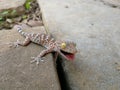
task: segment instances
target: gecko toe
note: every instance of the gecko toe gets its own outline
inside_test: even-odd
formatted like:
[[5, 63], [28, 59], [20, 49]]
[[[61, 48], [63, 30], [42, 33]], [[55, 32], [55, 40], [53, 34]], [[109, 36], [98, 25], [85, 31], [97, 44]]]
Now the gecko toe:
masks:
[[30, 62], [32, 63], [36, 62], [37, 66], [40, 62], [41, 60], [43, 63], [44, 60], [40, 57], [31, 57], [32, 61]]
[[9, 47], [11, 47], [15, 48], [19, 47], [19, 42], [21, 41], [17, 40], [16, 42], [10, 43], [9, 42]]
[[9, 46], [11, 48], [16, 48], [20, 46], [15, 42], [14, 43], [10, 43]]
[[36, 59], [34, 58], [36, 57], [31, 57], [32, 60]]

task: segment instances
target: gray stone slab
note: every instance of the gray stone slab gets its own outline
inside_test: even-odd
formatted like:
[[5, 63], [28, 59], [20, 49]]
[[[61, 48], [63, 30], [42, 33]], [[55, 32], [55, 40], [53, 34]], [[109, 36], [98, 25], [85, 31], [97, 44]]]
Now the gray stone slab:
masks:
[[25, 2], [27, 0], [0, 0], [0, 10], [3, 9], [15, 8], [19, 6], [22, 6]]
[[[24, 7], [24, 4], [26, 0], [0, 0], [0, 17], [15, 17], [15, 16], [23, 15], [25, 13], [25, 7]], [[8, 12], [9, 11], [9, 13], [6, 13], [6, 14], [2, 14], [7, 11]], [[10, 12], [14, 12], [14, 13], [12, 13], [10, 14]], [[14, 10], [14, 11], [11, 10]], [[15, 12], [14, 11], [15, 11]]]
[[109, 7], [101, 2], [93, 0], [38, 0], [42, 11], [43, 16], [44, 24], [50, 33], [52, 33], [55, 38], [60, 39], [70, 39], [76, 42], [77, 43], [77, 47], [80, 49], [80, 53], [77, 53], [76, 58], [73, 62], [68, 61], [64, 61], [63, 67], [64, 67], [65, 74], [67, 75], [68, 82], [70, 86], [71, 90], [120, 90], [120, 84], [119, 86], [120, 80], [120, 72], [117, 67], [120, 67], [120, 55], [120, 41], [119, 43], [120, 37], [120, 29], [119, 31], [120, 25], [120, 9], [116, 8]]
[[[8, 43], [16, 41], [17, 39], [21, 40], [25, 40], [24, 39], [16, 30], [3, 30], [1, 31], [0, 32], [0, 90], [60, 90], [59, 82], [54, 64], [54, 61], [52, 60], [52, 56], [51, 54], [47, 55], [44, 61], [45, 62], [40, 62], [39, 66], [38, 66], [34, 63], [32, 64], [30, 63], [32, 55], [33, 56], [37, 56], [43, 49], [41, 46], [33, 44], [32, 43], [28, 46], [24, 47], [20, 46], [17, 48], [9, 48], [9, 47]], [[31, 28], [25, 30], [28, 32], [45, 32], [44, 27], [34, 27], [36, 28]]]

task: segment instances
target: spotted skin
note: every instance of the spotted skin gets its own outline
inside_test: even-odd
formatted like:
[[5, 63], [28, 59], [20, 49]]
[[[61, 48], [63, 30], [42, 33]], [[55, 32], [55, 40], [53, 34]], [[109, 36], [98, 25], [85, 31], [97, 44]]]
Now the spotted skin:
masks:
[[[25, 37], [25, 40], [22, 42], [21, 43], [18, 39], [17, 43], [16, 41], [14, 45], [16, 46], [20, 45], [22, 46], [26, 46], [31, 42], [38, 44], [46, 48], [45, 50], [41, 51], [39, 55], [36, 57], [32, 57], [33, 61], [30, 62], [36, 62], [36, 64], [40, 64], [38, 63], [43, 60], [43, 58], [42, 60], [43, 56], [51, 52], [56, 52], [64, 57], [65, 59], [70, 60], [69, 58], [65, 56], [62, 52], [65, 52], [67, 55], [68, 53], [72, 55], [71, 56], [75, 54], [77, 51], [75, 43], [68, 41], [63, 41], [59, 40], [61, 41], [56, 40], [50, 35], [43, 33], [27, 33], [22, 31], [22, 26], [18, 25], [15, 26], [15, 27], [20, 34]], [[61, 45], [63, 44], [65, 44], [63, 48]]]

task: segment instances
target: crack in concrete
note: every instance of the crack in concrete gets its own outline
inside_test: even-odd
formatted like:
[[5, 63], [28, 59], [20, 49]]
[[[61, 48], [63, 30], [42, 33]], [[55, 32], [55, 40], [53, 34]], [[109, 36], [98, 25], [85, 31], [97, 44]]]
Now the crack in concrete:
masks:
[[99, 1], [103, 3], [103, 4], [112, 8], [116, 8], [120, 9], [120, 6], [107, 2], [106, 2], [103, 0], [97, 0]]

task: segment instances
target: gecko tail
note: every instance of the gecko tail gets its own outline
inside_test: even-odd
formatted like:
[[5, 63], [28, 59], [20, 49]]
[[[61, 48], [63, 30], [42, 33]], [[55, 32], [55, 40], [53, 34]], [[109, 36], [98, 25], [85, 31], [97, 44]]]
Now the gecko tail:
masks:
[[22, 26], [18, 25], [15, 26], [15, 27], [20, 34], [25, 37], [26, 37], [27, 33], [25, 32], [23, 32], [23, 30]]

